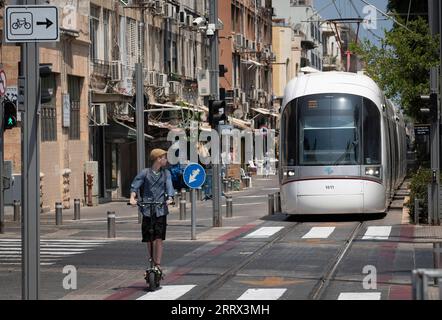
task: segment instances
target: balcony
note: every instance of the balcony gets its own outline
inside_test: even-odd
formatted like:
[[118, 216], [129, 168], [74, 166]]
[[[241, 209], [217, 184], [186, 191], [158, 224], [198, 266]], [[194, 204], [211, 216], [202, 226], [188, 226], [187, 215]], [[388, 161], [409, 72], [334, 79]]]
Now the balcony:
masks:
[[106, 78], [110, 77], [110, 62], [102, 60], [96, 59], [94, 59], [91, 64], [92, 64], [92, 74], [96, 76], [100, 76], [101, 77]]

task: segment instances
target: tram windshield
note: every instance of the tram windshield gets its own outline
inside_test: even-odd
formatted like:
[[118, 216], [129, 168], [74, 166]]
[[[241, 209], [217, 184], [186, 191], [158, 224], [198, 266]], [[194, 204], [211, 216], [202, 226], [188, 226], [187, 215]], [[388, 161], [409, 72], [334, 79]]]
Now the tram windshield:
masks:
[[[285, 146], [282, 146], [282, 156], [286, 166], [318, 166], [359, 165], [363, 163], [373, 164], [380, 161], [380, 114], [375, 105], [370, 101], [359, 96], [344, 94], [321, 94], [302, 97], [295, 100], [287, 106], [283, 114], [282, 131]], [[363, 112], [363, 102], [366, 106], [367, 111]], [[367, 129], [363, 130], [362, 122]], [[299, 141], [295, 145], [292, 141]], [[365, 143], [370, 146], [364, 148]]]

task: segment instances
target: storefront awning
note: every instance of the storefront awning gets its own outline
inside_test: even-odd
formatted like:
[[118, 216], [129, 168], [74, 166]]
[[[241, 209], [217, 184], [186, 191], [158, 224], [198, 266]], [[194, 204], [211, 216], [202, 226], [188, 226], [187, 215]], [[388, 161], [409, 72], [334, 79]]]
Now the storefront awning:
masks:
[[247, 59], [249, 60], [241, 60], [241, 63], [246, 64], [248, 64], [258, 66], [262, 66], [264, 65], [260, 63], [253, 60]]
[[271, 110], [266, 109], [262, 108], [250, 108], [253, 110], [257, 112], [262, 114], [267, 115], [273, 116], [279, 118], [279, 114], [276, 113]]
[[92, 91], [92, 103], [116, 103], [121, 102], [119, 103], [127, 102], [131, 102], [133, 98], [132, 96], [129, 96], [117, 93], [105, 93], [97, 91]]

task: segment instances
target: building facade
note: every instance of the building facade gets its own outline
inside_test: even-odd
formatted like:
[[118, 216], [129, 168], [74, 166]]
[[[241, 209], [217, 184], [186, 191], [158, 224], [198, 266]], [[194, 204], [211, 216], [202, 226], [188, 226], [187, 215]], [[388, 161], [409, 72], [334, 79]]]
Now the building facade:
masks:
[[[189, 127], [192, 122], [207, 125], [208, 97], [204, 92], [201, 77], [208, 69], [210, 59], [209, 40], [203, 25], [193, 23], [199, 17], [208, 21], [209, 0], [130, 1], [108, 0], [57, 0], [50, 3], [60, 7], [62, 26], [61, 42], [41, 45], [39, 62], [52, 64], [52, 75], [42, 80], [42, 86], [53, 91], [53, 100], [41, 107], [41, 142], [42, 207], [53, 210], [55, 202], [63, 202], [65, 208], [72, 206], [74, 198], [87, 200], [87, 175], [92, 174], [92, 188], [93, 204], [128, 197], [131, 182], [137, 171], [135, 100], [135, 63], [140, 62], [144, 65], [143, 76], [145, 109], [146, 155], [154, 147], [168, 148], [167, 133], [172, 129]], [[219, 16], [225, 27], [220, 32], [220, 62], [228, 68], [226, 75], [220, 79], [221, 87], [226, 90], [226, 98], [231, 108], [228, 112], [232, 126], [244, 129], [267, 123], [268, 116], [260, 112], [269, 109], [272, 101], [271, 30], [272, 9], [271, 1], [219, 0]], [[6, 71], [11, 92], [16, 90], [20, 47], [2, 45], [2, 63]], [[20, 122], [19, 126], [5, 133], [6, 154], [5, 159], [14, 161], [14, 173], [21, 173]]]
[[[52, 74], [41, 81], [41, 88], [52, 91], [52, 100], [48, 103], [42, 105], [40, 110], [41, 146], [41, 202], [42, 210], [54, 209], [55, 202], [62, 202], [66, 208], [70, 206], [75, 198], [84, 199], [84, 169], [83, 165], [89, 158], [88, 108], [89, 68], [88, 62], [89, 50], [89, 34], [87, 29], [89, 8], [85, 1], [71, 1], [55, 0], [50, 3], [61, 7], [61, 38], [59, 43], [44, 43], [40, 45], [40, 63], [50, 64], [52, 68]], [[13, 100], [17, 92], [18, 64], [20, 57], [20, 47], [3, 43], [1, 61], [6, 72], [9, 97]], [[21, 173], [21, 120], [16, 128], [5, 132], [5, 159], [13, 162], [13, 173]], [[22, 119], [18, 113], [18, 120]], [[14, 196], [19, 199], [19, 195]]]

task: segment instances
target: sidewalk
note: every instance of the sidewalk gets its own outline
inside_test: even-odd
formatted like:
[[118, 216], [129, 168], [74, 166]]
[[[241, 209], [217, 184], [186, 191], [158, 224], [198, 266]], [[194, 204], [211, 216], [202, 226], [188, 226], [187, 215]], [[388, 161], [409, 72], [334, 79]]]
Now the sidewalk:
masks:
[[[139, 240], [138, 209], [128, 206], [126, 202], [112, 202], [92, 207], [81, 207], [81, 220], [74, 221], [74, 209], [63, 209], [63, 225], [55, 226], [55, 211], [40, 214], [42, 236], [54, 238], [60, 237], [91, 238], [102, 238], [107, 237], [107, 212], [116, 212], [117, 238], [122, 239]], [[256, 221], [267, 214], [267, 194], [274, 193], [279, 190], [277, 176], [266, 179], [254, 176], [252, 188], [230, 193], [233, 198], [233, 218], [226, 218], [225, 196], [221, 200], [222, 228], [213, 228], [213, 216], [212, 201], [197, 201], [196, 213], [197, 217], [197, 236], [198, 240], [210, 241], [237, 228]], [[191, 240], [191, 204], [187, 201], [186, 208], [186, 220], [180, 220], [180, 213], [178, 205], [169, 208], [170, 214], [168, 218], [168, 240]], [[6, 231], [5, 237], [20, 236], [20, 224], [13, 221], [13, 207], [7, 207], [5, 211]], [[177, 205], [180, 199], [176, 198]]]

